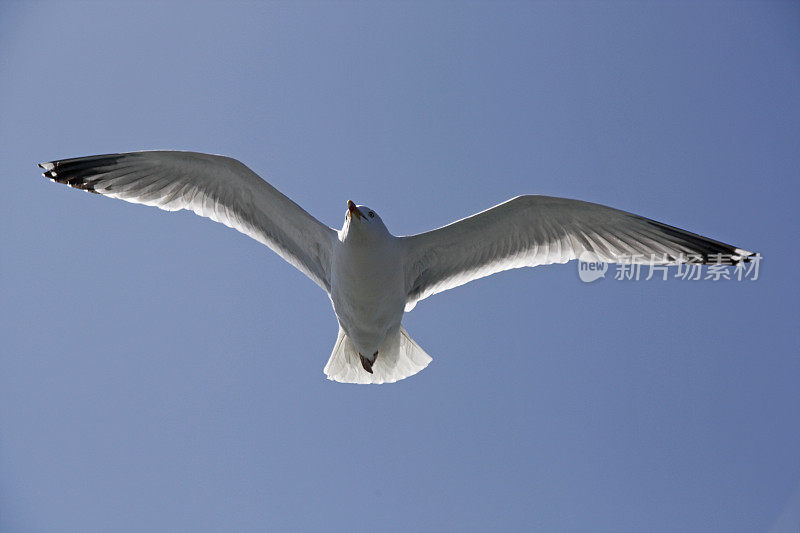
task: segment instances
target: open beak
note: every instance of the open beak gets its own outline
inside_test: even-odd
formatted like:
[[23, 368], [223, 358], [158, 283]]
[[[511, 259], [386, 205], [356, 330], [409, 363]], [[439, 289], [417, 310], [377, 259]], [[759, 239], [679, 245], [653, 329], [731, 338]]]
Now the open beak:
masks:
[[356, 206], [356, 204], [350, 200], [348, 200], [347, 204], [351, 218], [355, 217], [360, 220], [364, 218], [364, 216]]

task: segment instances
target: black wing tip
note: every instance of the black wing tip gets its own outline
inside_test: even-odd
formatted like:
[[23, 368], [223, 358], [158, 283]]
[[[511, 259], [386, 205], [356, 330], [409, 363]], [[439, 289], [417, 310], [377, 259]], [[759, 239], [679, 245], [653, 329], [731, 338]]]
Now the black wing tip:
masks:
[[98, 193], [93, 185], [98, 181], [95, 177], [101, 170], [114, 165], [122, 158], [122, 154], [106, 154], [101, 155], [75, 158], [38, 163], [38, 166], [44, 170], [42, 176], [54, 182], [64, 184], [79, 189], [94, 193]]
[[754, 258], [759, 255], [757, 252], [752, 252], [747, 250], [736, 248], [734, 251], [733, 262], [736, 263], [743, 262], [747, 263], [751, 262], [752, 258]]
[[731, 252], [727, 252], [705, 253], [701, 254], [702, 260], [702, 264], [721, 265], [735, 265], [741, 263], [747, 263], [751, 262], [751, 258], [755, 256], [755, 253], [739, 249], [735, 249]]
[[647, 222], [656, 227], [662, 232], [670, 236], [672, 240], [692, 250], [695, 261], [704, 264], [714, 264], [733, 265], [742, 262], [750, 262], [755, 253], [718, 241], [699, 235], [659, 222], [647, 219]]
[[[700, 261], [694, 261], [702, 264], [719, 265], [735, 265], [741, 263], [749, 263], [757, 254], [753, 252], [726, 245], [724, 249], [720, 248], [712, 251], [705, 251], [694, 254], [695, 258], [699, 256]], [[689, 258], [691, 263], [693, 258]]]

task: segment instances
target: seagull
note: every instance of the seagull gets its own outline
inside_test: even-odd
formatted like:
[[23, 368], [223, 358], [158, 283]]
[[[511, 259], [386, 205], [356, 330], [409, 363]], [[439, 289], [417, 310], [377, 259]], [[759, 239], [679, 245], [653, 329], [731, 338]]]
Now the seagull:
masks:
[[432, 359], [402, 327], [403, 314], [427, 297], [489, 275], [510, 269], [566, 262], [586, 255], [607, 263], [655, 261], [660, 264], [686, 263], [689, 256], [701, 263], [720, 262], [730, 264], [748, 261], [754, 253], [615, 208], [578, 200], [537, 195], [523, 195], [437, 229], [412, 236], [393, 236], [375, 210], [348, 200], [343, 227], [337, 231], [320, 222], [238, 160], [224, 156], [182, 151], [143, 151], [57, 160], [39, 164], [46, 179], [113, 198], [174, 211], [186, 209], [232, 228], [264, 244], [315, 282], [330, 297], [339, 327], [337, 339], [324, 371], [329, 380], [347, 383], [390, 383], [412, 376], [426, 367]]

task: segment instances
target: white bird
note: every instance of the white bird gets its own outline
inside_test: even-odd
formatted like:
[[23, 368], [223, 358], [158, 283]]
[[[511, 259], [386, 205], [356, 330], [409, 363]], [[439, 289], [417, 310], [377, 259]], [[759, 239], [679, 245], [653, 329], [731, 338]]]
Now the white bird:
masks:
[[728, 263], [749, 260], [751, 252], [614, 208], [576, 200], [534, 195], [519, 196], [487, 210], [426, 233], [402, 237], [392, 235], [374, 209], [348, 201], [343, 227], [338, 232], [324, 225], [237, 160], [223, 156], [179, 151], [145, 151], [59, 160], [40, 164], [46, 177], [69, 186], [135, 203], [151, 205], [170, 211], [187, 209], [240, 231], [269, 247], [317, 283], [329, 296], [339, 324], [338, 337], [324, 372], [330, 380], [352, 383], [391, 383], [415, 374], [427, 366], [432, 359], [401, 326], [402, 316], [424, 298], [482, 277], [513, 268], [568, 262], [586, 252], [605, 262], [617, 262], [625, 257], [662, 258], [659, 263], [670, 264], [684, 261], [689, 254], [696, 254], [705, 263], [715, 256]]

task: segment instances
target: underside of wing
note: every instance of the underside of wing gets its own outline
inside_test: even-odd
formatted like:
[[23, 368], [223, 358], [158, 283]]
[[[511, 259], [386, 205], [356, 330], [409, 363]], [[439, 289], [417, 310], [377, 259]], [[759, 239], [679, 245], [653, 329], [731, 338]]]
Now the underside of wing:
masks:
[[727, 264], [747, 260], [751, 252], [671, 226], [630, 213], [597, 204], [570, 199], [530, 195], [515, 198], [485, 211], [429, 232], [404, 238], [407, 299], [406, 310], [411, 310], [417, 302], [431, 295], [504, 270], [555, 263], [566, 263], [589, 251], [593, 258], [607, 262], [632, 262], [670, 264], [691, 260], [704, 263], [717, 260]]
[[235, 229], [266, 245], [308, 276], [325, 290], [330, 291], [330, 260], [332, 243], [336, 235], [334, 231], [318, 221], [240, 162], [228, 157], [199, 153], [171, 151], [144, 151], [60, 160], [39, 164], [45, 171], [43, 175], [58, 183], [134, 203], [155, 206], [168, 211], [186, 209]]

